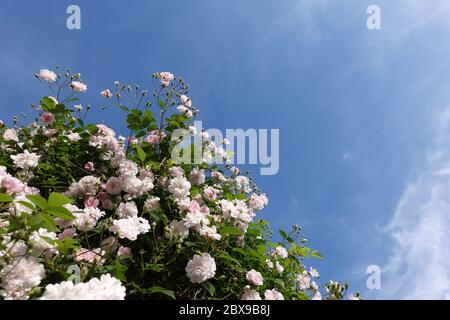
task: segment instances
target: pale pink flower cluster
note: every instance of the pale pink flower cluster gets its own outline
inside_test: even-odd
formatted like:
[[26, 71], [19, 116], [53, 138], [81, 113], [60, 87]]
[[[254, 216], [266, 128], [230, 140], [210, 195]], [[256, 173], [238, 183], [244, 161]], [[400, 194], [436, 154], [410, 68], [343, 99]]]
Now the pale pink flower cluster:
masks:
[[121, 238], [126, 238], [133, 241], [136, 240], [138, 235], [147, 233], [150, 229], [150, 226], [147, 220], [140, 217], [135, 216], [113, 221], [112, 225], [109, 230], [117, 234]]
[[202, 253], [202, 255], [195, 255], [188, 263], [186, 267], [186, 272], [189, 279], [192, 283], [201, 283], [205, 281], [214, 277], [216, 270], [216, 265], [215, 261], [213, 257], [211, 257], [209, 253]]
[[189, 198], [186, 198], [178, 202], [178, 204], [181, 211], [188, 211], [183, 219], [185, 227], [192, 229], [208, 239], [219, 240], [221, 239], [221, 235], [218, 232], [218, 228], [211, 224], [211, 217], [209, 208], [205, 204], [205, 206], [200, 207], [199, 203], [195, 200], [189, 200]]
[[186, 239], [189, 235], [189, 230], [185, 225], [184, 221], [173, 220], [169, 225], [167, 229], [165, 234], [166, 238], [171, 239], [177, 239], [182, 240]]
[[193, 115], [193, 111], [191, 110], [190, 109], [192, 105], [192, 102], [190, 98], [185, 95], [181, 95], [180, 97], [180, 101], [181, 103], [177, 108], [178, 111], [182, 114], [189, 118], [191, 118]]
[[72, 132], [66, 135], [68, 136], [66, 136], [69, 140], [69, 141], [73, 142], [77, 142], [77, 141], [81, 140], [81, 137], [79, 133]]
[[14, 259], [0, 271], [0, 277], [1, 281], [0, 286], [0, 295], [4, 297], [7, 300], [25, 300], [29, 298], [29, 294], [32, 289], [40, 284], [45, 275], [45, 270], [43, 265], [38, 262], [36, 258], [32, 257], [26, 258], [18, 257]]
[[17, 132], [15, 129], [6, 129], [3, 134], [3, 139], [6, 141], [12, 141], [19, 142], [19, 140]]
[[108, 89], [106, 89], [102, 91], [101, 94], [103, 97], [107, 98], [111, 98], [112, 96], [112, 94], [110, 90]]
[[89, 231], [93, 229], [96, 225], [99, 219], [103, 217], [106, 213], [98, 208], [94, 207], [87, 207], [80, 213], [76, 212], [74, 214], [76, 218], [77, 219], [73, 221], [73, 225], [79, 229], [81, 231]]
[[2, 166], [0, 166], [0, 191], [2, 190], [6, 193], [10, 195], [22, 192], [25, 188], [27, 186], [18, 179], [12, 176], [6, 172], [6, 168]]
[[41, 69], [37, 75], [39, 79], [46, 82], [50, 84], [56, 81], [57, 80], [57, 76], [53, 71], [46, 69]]
[[269, 289], [265, 291], [264, 296], [265, 300], [284, 300], [284, 298], [282, 294], [278, 291], [275, 289], [269, 290]]
[[144, 141], [152, 145], [157, 145], [155, 144], [159, 143], [164, 140], [167, 136], [168, 135], [164, 132], [157, 129], [155, 129], [150, 132], [148, 136], [145, 137], [143, 141]]
[[233, 219], [241, 230], [245, 231], [250, 223], [252, 222], [256, 214], [250, 209], [248, 207], [244, 200], [235, 200], [231, 201], [224, 199], [218, 200], [222, 213], [223, 217], [229, 219]]
[[77, 81], [72, 81], [70, 85], [73, 91], [78, 92], [83, 92], [87, 91], [87, 85], [81, 82]]
[[144, 211], [148, 213], [151, 213], [157, 210], [160, 206], [159, 201], [160, 203], [160, 198], [158, 197], [152, 197], [148, 199], [147, 199], [144, 204]]
[[45, 287], [45, 291], [40, 300], [124, 300], [126, 293], [126, 289], [119, 280], [113, 277], [109, 274], [101, 275], [100, 279], [94, 278], [85, 283], [81, 283], [75, 284], [70, 281], [66, 281], [56, 284], [50, 284]]
[[273, 257], [277, 257], [286, 258], [288, 257], [288, 253], [286, 249], [282, 246], [276, 246], [276, 248], [271, 252], [271, 256]]
[[246, 277], [249, 282], [254, 285], [257, 286], [263, 285], [263, 278], [260, 272], [257, 271], [253, 269], [251, 269], [251, 270], [247, 272]]
[[242, 176], [237, 176], [234, 181], [235, 181], [236, 187], [246, 193], [251, 191], [250, 187], [249, 186], [250, 182], [248, 177], [246, 176], [240, 175]]
[[296, 279], [296, 285], [298, 290], [303, 291], [309, 289], [311, 285], [311, 280], [310, 275], [307, 271], [303, 271], [303, 273], [302, 274], [297, 276]]
[[119, 205], [117, 209], [116, 208], [116, 213], [119, 218], [124, 218], [136, 216], [139, 214], [138, 209], [135, 203], [136, 202], [130, 201], [132, 202], [120, 203]]
[[41, 228], [37, 231], [33, 232], [29, 239], [32, 244], [33, 244], [32, 255], [36, 257], [43, 256], [50, 259], [53, 255], [58, 254], [58, 250], [56, 250], [55, 246], [49, 243], [45, 238], [56, 240], [58, 236], [53, 232], [49, 232], [47, 229]]
[[213, 201], [216, 200], [218, 195], [220, 194], [221, 190], [217, 188], [210, 186], [208, 186], [203, 189], [203, 195], [205, 199], [209, 201]]
[[121, 157], [124, 158], [123, 150], [120, 150], [121, 145], [115, 137], [115, 131], [110, 128], [102, 124], [96, 125], [99, 130], [97, 134], [91, 135], [89, 145], [98, 148], [104, 148], [108, 151], [114, 152], [118, 152], [122, 151]]
[[96, 194], [101, 184], [101, 180], [98, 178], [94, 176], [86, 176], [82, 178], [77, 182], [72, 183], [69, 187], [69, 190], [65, 193], [69, 197], [76, 198], [86, 196], [91, 196]]
[[265, 207], [268, 205], [268, 199], [265, 194], [258, 195], [256, 194], [252, 194], [249, 201], [249, 207], [256, 211], [260, 211]]
[[83, 261], [90, 262], [88, 263], [102, 264], [104, 261], [103, 257], [104, 257], [106, 253], [102, 248], [98, 248], [91, 250], [83, 248], [81, 248], [76, 252], [74, 254], [74, 260], [78, 262]]
[[249, 287], [245, 287], [244, 290], [244, 292], [241, 297], [241, 300], [262, 300], [260, 295], [258, 291], [250, 289]]
[[183, 199], [189, 196], [189, 192], [191, 187], [191, 184], [186, 178], [182, 177], [176, 177], [172, 179], [171, 178], [168, 188], [174, 198], [179, 199]]
[[189, 175], [189, 179], [192, 184], [197, 185], [201, 185], [205, 183], [205, 174], [203, 169], [198, 169], [194, 168], [190, 173]]
[[172, 73], [168, 72], [160, 72], [155, 74], [156, 77], [159, 78], [162, 86], [168, 86], [173, 79], [174, 81], [174, 76]]
[[14, 165], [18, 168], [26, 170], [37, 167], [39, 162], [40, 156], [35, 153], [31, 153], [27, 150], [24, 150], [24, 152], [16, 155], [12, 155], [10, 156], [13, 161]]

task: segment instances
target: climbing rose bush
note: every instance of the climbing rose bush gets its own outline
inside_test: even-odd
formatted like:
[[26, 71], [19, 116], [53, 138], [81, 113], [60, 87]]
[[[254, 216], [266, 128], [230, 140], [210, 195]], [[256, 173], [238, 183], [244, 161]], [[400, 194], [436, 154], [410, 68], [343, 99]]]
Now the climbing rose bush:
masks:
[[[334, 281], [318, 286], [319, 273], [312, 267], [307, 268], [305, 259], [322, 255], [305, 246], [306, 240], [299, 236], [300, 228], [296, 225], [288, 232], [280, 230], [281, 241], [274, 242], [267, 222], [260, 218], [269, 199], [236, 167], [210, 164], [213, 157], [229, 158], [222, 142], [212, 142], [206, 132], [197, 132], [191, 124], [198, 112], [188, 95], [188, 87], [183, 80], [168, 72], [153, 73], [153, 88], [150, 92], [137, 86], [123, 85], [116, 81], [113, 89], [105, 89], [100, 93], [110, 105], [124, 110], [128, 132], [125, 138], [104, 124], [85, 124], [91, 106], [79, 104], [78, 96], [89, 89], [79, 75], [67, 71], [62, 74], [58, 68], [54, 71], [44, 69], [35, 74], [38, 80], [49, 87], [52, 93], [33, 106], [37, 114], [35, 121], [25, 127], [16, 116], [10, 129], [0, 121], [0, 296], [4, 299], [242, 299], [250, 300], [317, 299], [342, 299], [348, 286]], [[205, 156], [199, 164], [176, 164], [170, 156], [179, 142], [171, 136], [178, 129], [186, 129], [192, 135], [198, 135], [202, 138], [201, 150]]]

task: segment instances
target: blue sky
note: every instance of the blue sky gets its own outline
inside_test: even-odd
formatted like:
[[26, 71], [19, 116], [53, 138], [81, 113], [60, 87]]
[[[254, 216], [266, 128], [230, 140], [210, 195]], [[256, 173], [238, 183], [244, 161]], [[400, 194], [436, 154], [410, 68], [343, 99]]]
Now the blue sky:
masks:
[[[204, 127], [221, 128], [280, 128], [280, 172], [273, 176], [259, 176], [259, 166], [251, 166], [255, 181], [269, 196], [270, 204], [263, 216], [269, 220], [274, 228], [300, 224], [314, 248], [318, 248], [327, 258], [323, 261], [311, 261], [322, 272], [322, 279], [349, 280], [352, 291], [360, 290], [366, 298], [450, 298], [450, 183], [449, 108], [450, 4], [445, 0], [339, 0], [254, 0], [138, 1], [119, 3], [108, 1], [40, 1], [39, 5], [21, 1], [3, 0], [0, 6], [0, 118], [7, 120], [22, 111], [30, 113], [29, 105], [48, 93], [32, 76], [34, 72], [57, 64], [81, 72], [90, 89], [82, 99], [96, 108], [105, 104], [98, 93], [116, 80], [150, 86], [150, 73], [166, 70], [184, 77], [191, 87], [190, 96], [200, 109]], [[371, 3], [381, 7], [382, 30], [371, 31], [366, 28], [366, 9]], [[67, 30], [66, 25], [66, 7], [75, 3], [81, 7], [81, 30]], [[91, 121], [103, 120], [114, 127], [123, 128], [122, 113], [110, 109], [106, 112], [95, 111]], [[381, 290], [367, 290], [366, 285], [366, 267], [379, 264], [381, 270]]]

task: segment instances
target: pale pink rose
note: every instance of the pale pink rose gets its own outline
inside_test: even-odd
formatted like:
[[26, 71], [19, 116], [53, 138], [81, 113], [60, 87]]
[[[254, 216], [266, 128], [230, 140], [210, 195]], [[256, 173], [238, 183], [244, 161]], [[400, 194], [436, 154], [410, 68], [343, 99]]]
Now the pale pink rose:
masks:
[[149, 135], [148, 136], [144, 138], [144, 141], [152, 145], [153, 145], [159, 142], [159, 137], [157, 135], [151, 134]]
[[225, 182], [227, 180], [226, 178], [221, 172], [217, 171], [214, 171], [211, 173], [212, 177], [213, 177], [217, 179], [221, 182]]
[[74, 255], [74, 259], [78, 262], [82, 261], [86, 261], [91, 263], [96, 262], [96, 263], [100, 262], [101, 263], [106, 252], [100, 248], [99, 248], [92, 250], [85, 249], [81, 248], [81, 249], [77, 251]]
[[137, 144], [139, 141], [136, 137], [132, 136], [130, 136], [128, 140], [128, 143], [132, 145]]
[[117, 177], [112, 177], [110, 178], [109, 178], [106, 184], [106, 191], [110, 194], [116, 195], [120, 193], [122, 191], [123, 187], [123, 180]]
[[90, 172], [94, 171], [94, 165], [93, 163], [89, 161], [89, 162], [86, 163], [84, 167], [85, 170], [90, 171], [92, 171]]
[[170, 180], [169, 181], [168, 177], [164, 176], [160, 176], [159, 180], [158, 178], [158, 183], [159, 187], [163, 188], [167, 188], [169, 186]]
[[196, 201], [190, 201], [189, 207], [189, 211], [192, 212], [198, 211], [200, 210], [200, 206], [198, 202]]
[[52, 124], [55, 120], [55, 116], [53, 114], [46, 112], [48, 113], [44, 113], [41, 117], [41, 121], [45, 124]]
[[11, 155], [10, 157], [13, 161], [15, 166], [22, 169], [27, 170], [38, 166], [38, 162], [41, 156], [34, 153], [30, 153], [28, 150], [24, 150], [24, 152], [20, 154], [15, 155]]
[[87, 91], [87, 87], [84, 83], [77, 81], [72, 81], [70, 85], [73, 91], [78, 92], [83, 92]]
[[70, 141], [75, 142], [79, 141], [80, 139], [81, 141], [81, 135], [80, 137], [79, 133], [73, 133], [73, 132], [69, 134], [68, 133], [67, 137]]
[[120, 246], [118, 250], [118, 251], [117, 255], [120, 256], [130, 256], [130, 257], [132, 256], [132, 252], [130, 247], [128, 247]]
[[112, 95], [112, 94], [109, 89], [106, 89], [102, 91], [101, 94], [102, 96], [106, 98], [110, 98]]
[[189, 109], [187, 108], [183, 105], [179, 105], [177, 108], [178, 111], [182, 114], [186, 113]]
[[12, 194], [20, 192], [24, 190], [25, 186], [20, 180], [14, 177], [8, 175], [1, 179], [0, 180], [0, 186], [5, 189], [6, 189], [6, 193], [11, 195]]
[[12, 141], [19, 142], [19, 139], [16, 130], [12, 129], [8, 129], [4, 131], [3, 136], [4, 140], [7, 141]]
[[43, 131], [43, 135], [49, 138], [53, 136], [57, 133], [57, 130], [55, 129], [46, 129]]
[[102, 201], [102, 207], [107, 210], [112, 210], [114, 207], [114, 203], [109, 199], [105, 199], [107, 200]]
[[168, 72], [160, 72], [155, 75], [159, 78], [162, 85], [163, 86], [168, 86], [173, 79], [174, 79], [174, 75], [172, 73]]
[[115, 135], [115, 134], [114, 130], [103, 124], [98, 124], [97, 127], [99, 130], [99, 132], [105, 136], [114, 137]]
[[181, 95], [180, 97], [180, 101], [183, 105], [186, 104], [189, 99], [186, 95]]
[[260, 272], [258, 272], [253, 269], [252, 269], [247, 273], [246, 277], [253, 285], [258, 286], [263, 284], [263, 278]]
[[282, 258], [287, 258], [288, 256], [288, 251], [282, 246], [278, 246], [271, 252], [271, 256], [273, 257], [277, 257], [278, 256]]
[[184, 175], [184, 171], [181, 167], [177, 166], [173, 166], [175, 167], [171, 167], [169, 170], [171, 177], [175, 178], [176, 177], [183, 177]]
[[256, 290], [252, 290], [249, 288], [244, 288], [244, 292], [242, 296], [241, 295], [241, 300], [262, 300], [259, 294]]
[[199, 169], [193, 168], [189, 175], [190, 182], [194, 184], [195, 185], [200, 185], [204, 183], [205, 183], [205, 174], [203, 169], [197, 170]]
[[213, 257], [211, 257], [209, 253], [203, 253], [200, 255], [195, 255], [188, 263], [185, 269], [190, 282], [195, 283], [201, 283], [205, 281], [214, 277], [216, 270], [216, 266], [215, 261]]
[[204, 188], [204, 196], [206, 200], [211, 201], [215, 200], [216, 199], [219, 192], [219, 190], [214, 188], [215, 187], [208, 186]]
[[151, 198], [146, 200], [144, 204], [144, 210], [149, 213], [153, 212], [159, 208], [160, 204], [159, 205], [160, 198], [158, 197], [153, 197]]
[[275, 289], [271, 289], [273, 290], [266, 290], [264, 294], [265, 300], [284, 300], [284, 298], [282, 294]]
[[68, 229], [64, 229], [58, 236], [58, 239], [63, 241], [66, 238], [73, 238], [76, 234], [75, 230], [71, 228], [66, 228]]
[[107, 193], [105, 192], [99, 192], [98, 196], [98, 200], [101, 201], [105, 201], [107, 198]]
[[201, 140], [208, 141], [210, 140], [210, 136], [208, 132], [204, 131], [203, 130], [200, 134], [199, 132], [199, 136], [203, 139]]
[[91, 197], [90, 197], [88, 198], [84, 201], [85, 208], [86, 207], [98, 207], [99, 205], [99, 200], [95, 198]]
[[41, 69], [37, 75], [39, 79], [46, 82], [50, 84], [56, 81], [57, 77], [57, 76], [53, 71], [46, 69]]

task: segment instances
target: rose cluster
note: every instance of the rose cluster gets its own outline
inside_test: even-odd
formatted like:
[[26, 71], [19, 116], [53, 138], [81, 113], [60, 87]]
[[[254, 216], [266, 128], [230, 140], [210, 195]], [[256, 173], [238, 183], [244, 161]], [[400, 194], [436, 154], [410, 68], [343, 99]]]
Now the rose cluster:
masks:
[[[72, 105], [87, 88], [80, 75], [42, 69], [35, 77], [57, 91], [58, 96], [44, 97], [35, 107], [40, 115], [28, 126], [21, 126], [16, 122], [9, 128], [0, 122], [0, 295], [5, 299], [208, 299], [214, 298], [260, 300], [342, 298], [347, 287], [336, 282], [322, 288], [314, 281], [320, 276], [314, 268], [307, 269], [303, 260], [313, 257], [322, 258], [318, 252], [307, 247], [297, 225], [288, 232], [280, 231], [281, 240], [273, 243], [267, 222], [258, 217], [268, 203], [268, 198], [256, 186], [249, 177], [230, 165], [217, 166], [207, 161], [218, 156], [228, 159], [221, 142], [212, 142], [206, 132], [196, 132], [191, 122], [198, 112], [188, 95], [188, 88], [184, 81], [168, 72], [153, 73], [153, 95], [137, 86], [123, 85], [116, 81], [113, 88], [101, 91], [103, 98], [110, 99], [125, 112], [129, 134], [125, 138], [104, 124], [85, 124], [84, 119], [91, 106]], [[202, 147], [207, 154], [202, 163], [174, 163], [170, 156], [177, 142], [171, 139], [172, 132], [181, 128], [202, 138]]]

